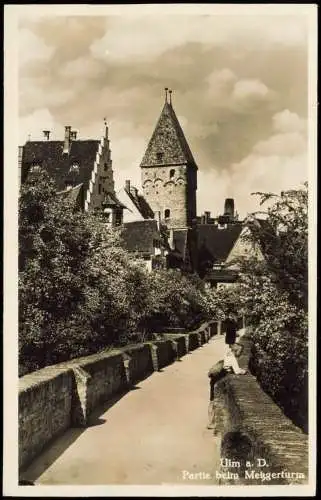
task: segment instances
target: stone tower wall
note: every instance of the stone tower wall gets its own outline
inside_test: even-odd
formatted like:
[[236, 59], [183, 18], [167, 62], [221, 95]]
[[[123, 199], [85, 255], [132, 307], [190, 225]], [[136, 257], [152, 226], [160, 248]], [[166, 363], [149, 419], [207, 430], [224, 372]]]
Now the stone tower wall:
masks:
[[[195, 189], [188, 165], [175, 165], [163, 166], [142, 167], [141, 171], [142, 175], [142, 184], [144, 196], [151, 207], [155, 214], [160, 211], [161, 217], [167, 224], [169, 228], [187, 227], [191, 223], [191, 219], [196, 216], [196, 194]], [[166, 217], [166, 210], [170, 210], [170, 218]]]

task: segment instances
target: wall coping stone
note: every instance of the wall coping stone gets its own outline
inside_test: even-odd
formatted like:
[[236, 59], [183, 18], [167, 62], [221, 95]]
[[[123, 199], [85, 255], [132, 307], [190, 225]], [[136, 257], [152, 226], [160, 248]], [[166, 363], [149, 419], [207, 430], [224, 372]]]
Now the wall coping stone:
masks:
[[[270, 467], [262, 470], [272, 472], [288, 471], [302, 473], [306, 475], [304, 479], [291, 479], [281, 478], [272, 480], [263, 484], [305, 484], [308, 480], [308, 436], [287, 417], [269, 395], [265, 393], [254, 376], [249, 372], [245, 375], [229, 374], [215, 384], [214, 399], [214, 406], [217, 416], [214, 426], [214, 434], [222, 433], [221, 458], [232, 458], [239, 455], [240, 442], [243, 438], [247, 443], [251, 443], [242, 460], [255, 460], [259, 458], [265, 458]], [[246, 333], [238, 342], [243, 348], [238, 359], [239, 365], [243, 368], [248, 369], [251, 353], [252, 340]], [[234, 484], [262, 484], [261, 480], [251, 482], [242, 475]], [[233, 473], [235, 468], [227, 468], [221, 469]], [[233, 483], [229, 480], [228, 485]]]

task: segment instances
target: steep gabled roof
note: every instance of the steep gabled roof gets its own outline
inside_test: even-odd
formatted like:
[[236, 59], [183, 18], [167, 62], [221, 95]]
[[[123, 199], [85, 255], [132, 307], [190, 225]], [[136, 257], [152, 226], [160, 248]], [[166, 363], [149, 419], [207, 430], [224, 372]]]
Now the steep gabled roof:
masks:
[[235, 223], [229, 225], [225, 228], [220, 229], [217, 225], [207, 224], [202, 224], [197, 226], [197, 231], [198, 251], [206, 249], [208, 253], [212, 256], [214, 262], [224, 262], [238, 239], [242, 231], [243, 225], [242, 223]]
[[64, 197], [66, 199], [70, 200], [72, 204], [76, 207], [80, 207], [79, 208], [83, 206], [84, 194], [84, 188], [83, 184], [78, 184], [80, 185], [75, 186], [70, 189], [66, 189], [57, 193], [57, 195]]
[[122, 208], [124, 209], [128, 208], [122, 203], [121, 203], [115, 194], [110, 192], [106, 192], [104, 198], [102, 205], [106, 207]]
[[[22, 161], [22, 174], [21, 181], [24, 182], [28, 174], [29, 168], [33, 165], [37, 164], [41, 166], [55, 182], [57, 189], [61, 191], [65, 189], [65, 182], [72, 175], [73, 184], [83, 184], [86, 191], [88, 189], [89, 183], [100, 141], [98, 140], [76, 140], [71, 142], [70, 153], [67, 155], [63, 155], [63, 151], [64, 141], [29, 141], [23, 146]], [[76, 163], [79, 167], [79, 171], [70, 172], [70, 167]]]
[[172, 105], [167, 101], [164, 106], [154, 131], [147, 147], [145, 154], [141, 163], [141, 167], [162, 165], [166, 166], [169, 165], [186, 164], [186, 163], [193, 164], [197, 168], [192, 154], [182, 129], [177, 118]]
[[135, 192], [126, 190], [125, 188], [125, 191], [128, 196], [136, 207], [144, 219], [154, 219], [154, 213], [150, 206], [144, 197], [138, 193], [138, 191]]

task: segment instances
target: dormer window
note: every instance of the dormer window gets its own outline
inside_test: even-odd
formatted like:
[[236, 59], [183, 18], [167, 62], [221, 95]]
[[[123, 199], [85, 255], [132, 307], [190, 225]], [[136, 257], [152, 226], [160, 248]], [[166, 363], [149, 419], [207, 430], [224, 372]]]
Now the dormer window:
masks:
[[32, 173], [39, 172], [41, 167], [39, 166], [41, 165], [34, 163], [36, 164], [32, 164], [29, 171], [31, 172], [29, 173]]
[[75, 162], [70, 166], [69, 172], [71, 173], [75, 173], [78, 174], [79, 172], [79, 164]]
[[157, 152], [156, 155], [158, 161], [162, 161], [164, 154], [163, 152]]

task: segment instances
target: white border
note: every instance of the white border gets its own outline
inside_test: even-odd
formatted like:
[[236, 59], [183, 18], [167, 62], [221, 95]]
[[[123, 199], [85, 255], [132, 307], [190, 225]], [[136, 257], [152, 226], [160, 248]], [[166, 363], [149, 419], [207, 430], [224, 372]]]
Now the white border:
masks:
[[[311, 496], [315, 495], [316, 475], [316, 309], [317, 203], [317, 165], [316, 161], [317, 127], [317, 5], [311, 4], [250, 5], [224, 4], [215, 5], [203, 4], [184, 4], [114, 5], [105, 6], [91, 5], [30, 5], [5, 5], [4, 14], [4, 141], [5, 145], [4, 164], [4, 341], [4, 443], [3, 490], [5, 496], [167, 496], [274, 496]], [[142, 11], [146, 14], [177, 14], [192, 15], [197, 14], [234, 15], [306, 15], [309, 25], [309, 189], [309, 357], [310, 361], [309, 398], [309, 407], [310, 413], [309, 426], [310, 463], [309, 486], [174, 486], [168, 485], [148, 486], [38, 486], [29, 488], [18, 485], [18, 448], [17, 444], [18, 432], [18, 416], [17, 379], [18, 375], [17, 336], [18, 329], [17, 244], [17, 226], [18, 175], [17, 166], [18, 126], [18, 61], [18, 14], [33, 17], [35, 11], [37, 16], [94, 15], [141, 15]]]

